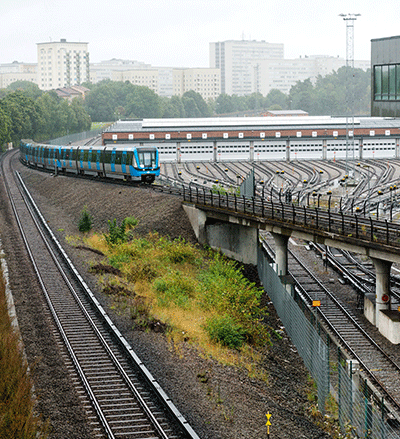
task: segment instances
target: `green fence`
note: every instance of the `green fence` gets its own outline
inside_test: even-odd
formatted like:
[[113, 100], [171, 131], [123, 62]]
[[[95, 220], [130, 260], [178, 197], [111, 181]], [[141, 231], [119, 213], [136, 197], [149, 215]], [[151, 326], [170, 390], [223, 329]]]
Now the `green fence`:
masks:
[[351, 432], [351, 437], [375, 439], [400, 439], [400, 430], [392, 427], [384, 401], [378, 399], [370, 389], [367, 382], [361, 378], [358, 368], [358, 362], [344, 357], [335, 343], [322, 329], [312, 311], [306, 306], [303, 311], [294, 297], [293, 286], [289, 284], [284, 285], [260, 245], [258, 251], [258, 273], [264, 289], [272, 301], [279, 317], [288, 335], [297, 349], [311, 375], [316, 383], [318, 391], [318, 409], [324, 415], [328, 396], [330, 392], [337, 403], [337, 416], [343, 432]]

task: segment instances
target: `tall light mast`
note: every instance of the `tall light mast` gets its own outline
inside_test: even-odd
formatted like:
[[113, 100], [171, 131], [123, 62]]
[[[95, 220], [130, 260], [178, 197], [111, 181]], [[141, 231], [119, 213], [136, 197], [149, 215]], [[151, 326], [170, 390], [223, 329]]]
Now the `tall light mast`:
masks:
[[[355, 151], [354, 142], [354, 83], [349, 84], [352, 76], [350, 69], [354, 69], [354, 22], [360, 14], [354, 14], [350, 13], [348, 14], [338, 14], [346, 23], [346, 66], [347, 70], [346, 75], [346, 102], [348, 109], [346, 112], [346, 173], [349, 174], [348, 168], [349, 148], [351, 152], [351, 159], [354, 165], [354, 155]], [[349, 134], [349, 114], [350, 112], [351, 136]], [[353, 178], [355, 178], [353, 171]]]

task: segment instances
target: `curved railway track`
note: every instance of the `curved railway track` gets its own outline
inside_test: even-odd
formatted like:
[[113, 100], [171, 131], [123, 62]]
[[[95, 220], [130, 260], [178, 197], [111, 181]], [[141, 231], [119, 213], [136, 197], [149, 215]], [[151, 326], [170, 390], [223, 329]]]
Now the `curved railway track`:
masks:
[[24, 241], [61, 338], [75, 367], [75, 372], [86, 392], [86, 398], [90, 403], [96, 420], [94, 429], [98, 436], [114, 439], [121, 438], [184, 439], [189, 438], [198, 439], [197, 435], [169, 399], [103, 310], [63, 250], [36, 207], [21, 178], [11, 170], [11, 154], [7, 154], [1, 164], [8, 194]]

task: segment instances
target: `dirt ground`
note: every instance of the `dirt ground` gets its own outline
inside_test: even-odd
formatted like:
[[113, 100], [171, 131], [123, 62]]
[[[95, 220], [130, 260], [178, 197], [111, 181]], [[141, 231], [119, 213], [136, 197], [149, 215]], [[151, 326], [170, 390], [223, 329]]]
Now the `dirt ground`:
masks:
[[[172, 238], [182, 237], [191, 242], [196, 240], [179, 198], [159, 193], [145, 187], [125, 187], [102, 182], [48, 174], [26, 168], [15, 160], [15, 164], [47, 220], [79, 271], [141, 359], [197, 433], [203, 439], [266, 439], [266, 412], [271, 413], [271, 439], [325, 438], [330, 436], [314, 425], [307, 411], [308, 404], [306, 393], [308, 374], [295, 348], [285, 335], [282, 339], [273, 338], [273, 346], [265, 350], [264, 363], [269, 375], [268, 383], [249, 378], [246, 372], [218, 364], [214, 360], [201, 357], [190, 343], [184, 343], [180, 346], [172, 346], [163, 334], [143, 331], [133, 327], [129, 318], [118, 315], [111, 307], [107, 297], [98, 288], [95, 277], [88, 272], [88, 262], [93, 256], [89, 251], [72, 247], [65, 241], [65, 237], [78, 234], [78, 222], [84, 206], [92, 214], [96, 230], [108, 231], [108, 221], [133, 216], [140, 220], [135, 232], [142, 234], [154, 231]], [[18, 317], [29, 361], [36, 361], [35, 386], [39, 399], [39, 409], [52, 423], [52, 438], [82, 438], [91, 437], [90, 427], [75, 392], [68, 379], [68, 373], [58, 352], [50, 347], [53, 345], [51, 324], [34, 284], [27, 280], [26, 269], [13, 255], [13, 244], [8, 237], [11, 225], [10, 214], [3, 204], [0, 215], [0, 233], [10, 270]], [[270, 304], [268, 324], [278, 330], [283, 328]], [[30, 307], [30, 300], [38, 305]], [[254, 269], [247, 272], [254, 276]]]

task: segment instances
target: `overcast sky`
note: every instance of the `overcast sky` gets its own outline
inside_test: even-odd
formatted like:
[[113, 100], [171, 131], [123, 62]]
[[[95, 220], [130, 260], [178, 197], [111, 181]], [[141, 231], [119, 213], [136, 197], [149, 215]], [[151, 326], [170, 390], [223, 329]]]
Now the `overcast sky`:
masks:
[[346, 56], [346, 24], [339, 14], [361, 14], [354, 23], [354, 57], [358, 60], [370, 59], [370, 39], [400, 35], [400, 10], [398, 0], [274, 0], [107, 0], [0, 0], [0, 63], [18, 62], [37, 62], [37, 43], [64, 40], [74, 42], [89, 42], [90, 61], [95, 62], [116, 58], [135, 60], [158, 66], [185, 67], [209, 67], [209, 43], [215, 41], [250, 39], [284, 44], [285, 58], [295, 58], [306, 55]]

